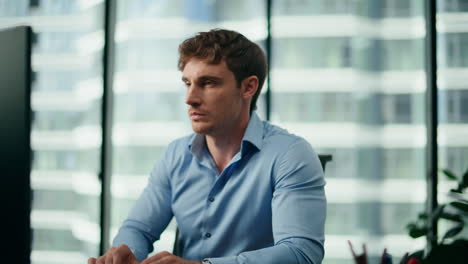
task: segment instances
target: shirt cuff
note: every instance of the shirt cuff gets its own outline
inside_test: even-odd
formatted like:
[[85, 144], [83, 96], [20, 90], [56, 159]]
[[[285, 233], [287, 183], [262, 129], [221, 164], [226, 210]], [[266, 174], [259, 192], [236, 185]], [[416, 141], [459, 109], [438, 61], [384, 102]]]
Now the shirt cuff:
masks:
[[213, 264], [238, 264], [236, 256], [232, 256], [230, 257], [211, 258], [208, 258], [209, 261]]
[[130, 250], [137, 259], [141, 262], [147, 257], [142, 253], [132, 247], [128, 246]]

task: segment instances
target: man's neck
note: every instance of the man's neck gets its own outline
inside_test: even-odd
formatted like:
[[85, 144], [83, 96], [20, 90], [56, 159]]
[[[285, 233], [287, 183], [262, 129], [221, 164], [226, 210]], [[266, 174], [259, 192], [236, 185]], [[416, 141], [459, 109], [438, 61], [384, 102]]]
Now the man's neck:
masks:
[[241, 143], [243, 138], [250, 119], [248, 115], [247, 118], [237, 123], [235, 127], [230, 128], [226, 128], [225, 133], [216, 136], [210, 135], [205, 135], [207, 146], [216, 164], [219, 173], [221, 173], [240, 149]]

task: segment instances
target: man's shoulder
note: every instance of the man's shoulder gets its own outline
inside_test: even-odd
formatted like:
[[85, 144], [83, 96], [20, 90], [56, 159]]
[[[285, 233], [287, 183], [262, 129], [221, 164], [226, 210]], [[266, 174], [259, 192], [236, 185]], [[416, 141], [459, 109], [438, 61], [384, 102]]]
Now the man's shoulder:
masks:
[[267, 129], [265, 129], [264, 138], [264, 142], [262, 152], [266, 155], [272, 158], [273, 164], [273, 169], [275, 177], [285, 175], [282, 173], [293, 171], [298, 168], [301, 168], [306, 165], [311, 165], [307, 168], [311, 169], [310, 173], [321, 176], [321, 166], [317, 154], [309, 142], [304, 138], [298, 135], [291, 133], [285, 129], [275, 125], [265, 124], [271, 126]]
[[272, 124], [268, 122], [264, 122], [264, 131], [263, 142], [265, 147], [271, 148], [275, 148], [283, 150], [283, 151], [288, 148], [292, 145], [297, 144], [305, 144], [310, 145], [304, 138], [300, 136], [290, 132], [288, 130], [277, 125]]

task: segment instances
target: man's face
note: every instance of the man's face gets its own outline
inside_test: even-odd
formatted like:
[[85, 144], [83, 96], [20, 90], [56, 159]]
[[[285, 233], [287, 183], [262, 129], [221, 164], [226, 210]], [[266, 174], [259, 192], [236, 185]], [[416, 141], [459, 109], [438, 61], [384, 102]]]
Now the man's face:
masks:
[[238, 86], [234, 75], [227, 67], [224, 60], [218, 65], [209, 64], [204, 60], [192, 58], [185, 66], [182, 73], [182, 80], [186, 86], [186, 103], [188, 106], [188, 112], [194, 132], [201, 134], [212, 135], [222, 135], [235, 126], [236, 122], [239, 122], [240, 116], [242, 109], [246, 105], [241, 96], [241, 90]]

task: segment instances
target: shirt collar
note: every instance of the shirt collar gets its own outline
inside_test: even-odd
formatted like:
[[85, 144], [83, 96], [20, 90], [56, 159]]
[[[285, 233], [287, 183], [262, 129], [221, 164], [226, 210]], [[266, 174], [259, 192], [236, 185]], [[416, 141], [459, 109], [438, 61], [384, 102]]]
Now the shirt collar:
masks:
[[244, 142], [249, 142], [259, 150], [261, 150], [262, 146], [263, 138], [263, 124], [261, 120], [256, 113], [257, 112], [253, 112], [250, 118], [249, 123], [246, 130], [243, 138], [242, 141], [241, 150], [244, 146]]
[[[262, 121], [254, 111], [251, 116], [247, 127], [242, 140], [241, 145], [241, 153], [243, 154], [246, 150], [246, 143], [248, 142], [261, 151], [262, 146], [263, 132], [263, 125]], [[195, 133], [192, 137], [188, 145], [189, 149], [197, 158], [201, 160], [204, 151], [206, 147], [206, 143], [205, 138], [203, 135]]]

